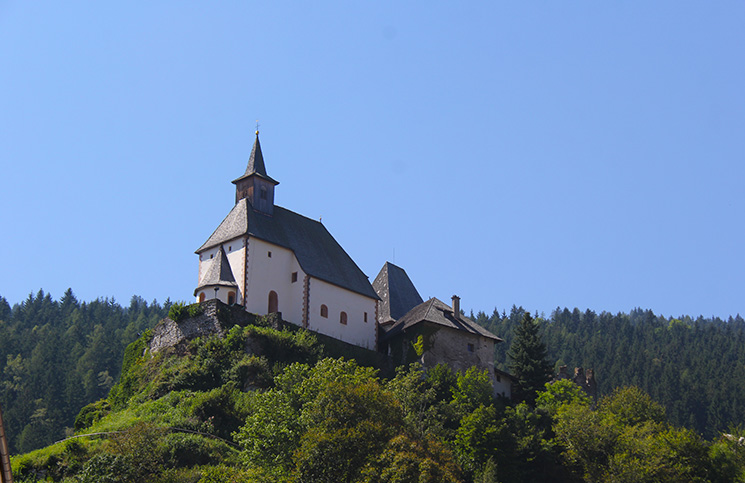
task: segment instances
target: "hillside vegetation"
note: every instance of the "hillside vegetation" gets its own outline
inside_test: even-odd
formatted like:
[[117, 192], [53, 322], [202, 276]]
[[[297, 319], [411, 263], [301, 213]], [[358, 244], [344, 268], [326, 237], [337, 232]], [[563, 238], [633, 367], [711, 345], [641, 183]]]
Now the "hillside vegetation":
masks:
[[139, 297], [133, 296], [128, 307], [123, 307], [109, 299], [99, 299], [92, 302], [79, 302], [69, 288], [58, 302], [40, 290], [36, 295], [32, 294], [22, 303], [11, 308], [4, 298], [0, 296], [0, 404], [13, 453], [26, 452], [65, 438], [65, 428], [72, 427], [74, 419], [82, 406], [106, 396], [119, 377], [124, 349], [144, 331], [152, 327], [167, 314], [170, 304], [161, 305], [156, 302], [149, 304]]
[[[492, 399], [486, 376], [475, 371], [455, 375], [444, 365], [427, 371], [416, 364], [392, 372], [375, 354], [295, 328], [275, 331], [260, 318], [252, 325], [235, 325], [225, 338], [200, 338], [154, 355], [147, 351], [150, 329], [171, 307], [133, 297], [128, 308], [106, 299], [81, 304], [69, 290], [59, 302], [41, 291], [13, 308], [0, 296], [0, 399], [14, 452], [13, 465], [17, 481], [115, 482], [134, 481], [176, 482], [261, 481], [335, 482], [706, 481], [743, 481], [745, 450], [741, 442], [745, 387], [745, 324], [739, 316], [726, 321], [716, 319], [666, 318], [641, 310], [615, 315], [557, 309], [548, 319], [536, 318], [551, 363], [595, 368], [602, 400], [594, 403], [568, 381], [546, 386], [520, 403]], [[525, 310], [513, 307], [510, 313], [477, 314], [472, 317], [507, 341], [497, 346], [496, 361], [500, 368], [509, 369], [508, 351]], [[29, 452], [73, 434], [79, 437]]]
[[17, 481], [113, 482], [147, 481], [160, 482], [412, 482], [669, 481], [742, 481], [745, 456], [735, 437], [718, 437], [707, 442], [693, 431], [670, 424], [662, 406], [637, 387], [620, 388], [595, 404], [568, 380], [546, 386], [524, 404], [492, 399], [488, 376], [473, 369], [457, 375], [443, 365], [426, 371], [417, 364], [399, 368], [392, 377], [381, 377], [378, 369], [339, 356], [339, 348], [326, 345], [316, 336], [301, 329], [277, 330], [265, 326], [259, 317], [254, 325], [232, 327], [225, 338], [199, 338], [153, 355], [148, 350], [149, 331], [125, 349], [120, 382], [112, 387], [107, 398], [85, 406], [74, 421], [77, 437], [12, 459]]

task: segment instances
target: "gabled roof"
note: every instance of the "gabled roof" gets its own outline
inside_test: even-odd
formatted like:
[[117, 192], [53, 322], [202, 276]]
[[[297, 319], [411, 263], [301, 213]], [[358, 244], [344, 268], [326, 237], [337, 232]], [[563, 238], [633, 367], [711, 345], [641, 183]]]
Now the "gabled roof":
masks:
[[380, 323], [385, 323], [397, 320], [403, 316], [410, 310], [423, 302], [423, 300], [405, 271], [401, 268], [387, 261], [375, 279], [372, 285], [382, 302], [379, 306], [379, 310], [378, 314]]
[[210, 260], [210, 266], [205, 273], [195, 291], [195, 295], [198, 290], [207, 286], [218, 286], [237, 287], [237, 285], [228, 260], [222, 246], [220, 246], [216, 257]]
[[401, 318], [392, 326], [391, 326], [383, 337], [383, 340], [387, 340], [408, 329], [420, 323], [430, 323], [492, 339], [496, 342], [501, 342], [502, 340], [470, 319], [459, 314], [457, 318], [454, 316], [453, 309], [435, 297], [430, 299], [414, 307]]
[[253, 175], [257, 176], [271, 182], [276, 185], [280, 183], [278, 182], [267, 175], [264, 161], [258, 136], [258, 131], [256, 131], [256, 137], [249, 159], [246, 171], [242, 176], [232, 181], [235, 185], [239, 181]]
[[310, 219], [279, 206], [275, 206], [273, 216], [266, 215], [254, 210], [247, 199], [241, 199], [209, 238], [195, 253], [200, 253], [230, 240], [247, 235], [292, 250], [304, 272], [313, 277], [374, 299], [378, 298], [368, 279], [355, 263], [320, 222]]

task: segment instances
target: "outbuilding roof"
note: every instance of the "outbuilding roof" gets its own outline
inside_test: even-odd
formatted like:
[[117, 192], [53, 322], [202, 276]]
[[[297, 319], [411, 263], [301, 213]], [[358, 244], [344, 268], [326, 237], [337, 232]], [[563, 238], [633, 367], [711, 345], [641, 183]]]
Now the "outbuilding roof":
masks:
[[200, 253], [230, 240], [247, 235], [288, 249], [293, 251], [303, 271], [308, 275], [374, 299], [378, 298], [367, 277], [321, 223], [276, 205], [272, 216], [255, 211], [248, 200], [244, 198], [237, 203], [211, 236], [195, 253]]
[[468, 318], [459, 314], [454, 314], [453, 309], [443, 302], [436, 298], [430, 298], [430, 299], [414, 307], [389, 328], [383, 337], [383, 340], [387, 340], [408, 329], [418, 324], [427, 322], [457, 330], [471, 333], [475, 335], [492, 339], [496, 342], [500, 342], [503, 340], [498, 337]]
[[372, 285], [381, 300], [378, 316], [380, 323], [386, 323], [394, 321], [402, 317], [410, 310], [424, 301], [410, 279], [404, 269], [389, 262], [386, 262], [375, 279]]

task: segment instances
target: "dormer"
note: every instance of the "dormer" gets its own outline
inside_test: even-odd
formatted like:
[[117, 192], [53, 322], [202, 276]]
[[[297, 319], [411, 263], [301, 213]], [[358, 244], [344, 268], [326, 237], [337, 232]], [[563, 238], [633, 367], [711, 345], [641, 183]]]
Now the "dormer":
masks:
[[256, 138], [253, 146], [245, 173], [240, 177], [231, 182], [236, 185], [236, 204], [242, 199], [246, 198], [254, 210], [271, 216], [273, 214], [274, 200], [274, 187], [279, 183], [267, 175], [259, 140], [258, 136], [259, 132], [256, 130]]

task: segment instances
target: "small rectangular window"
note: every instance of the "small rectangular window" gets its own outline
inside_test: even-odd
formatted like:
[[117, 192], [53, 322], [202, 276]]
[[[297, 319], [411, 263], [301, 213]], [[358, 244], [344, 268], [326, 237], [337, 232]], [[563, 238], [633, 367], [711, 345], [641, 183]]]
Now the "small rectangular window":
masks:
[[368, 313], [366, 312], [364, 312], [364, 322], [368, 322]]
[[272, 252], [270, 251], [268, 251], [268, 258], [271, 258], [272, 256]]
[[497, 374], [496, 377], [497, 382], [501, 382], [501, 376]]
[[298, 278], [298, 273], [296, 272], [292, 272], [291, 277], [291, 282], [293, 283], [297, 282]]
[[474, 348], [474, 344], [470, 343], [469, 342], [467, 346], [468, 352], [474, 352], [475, 346]]

